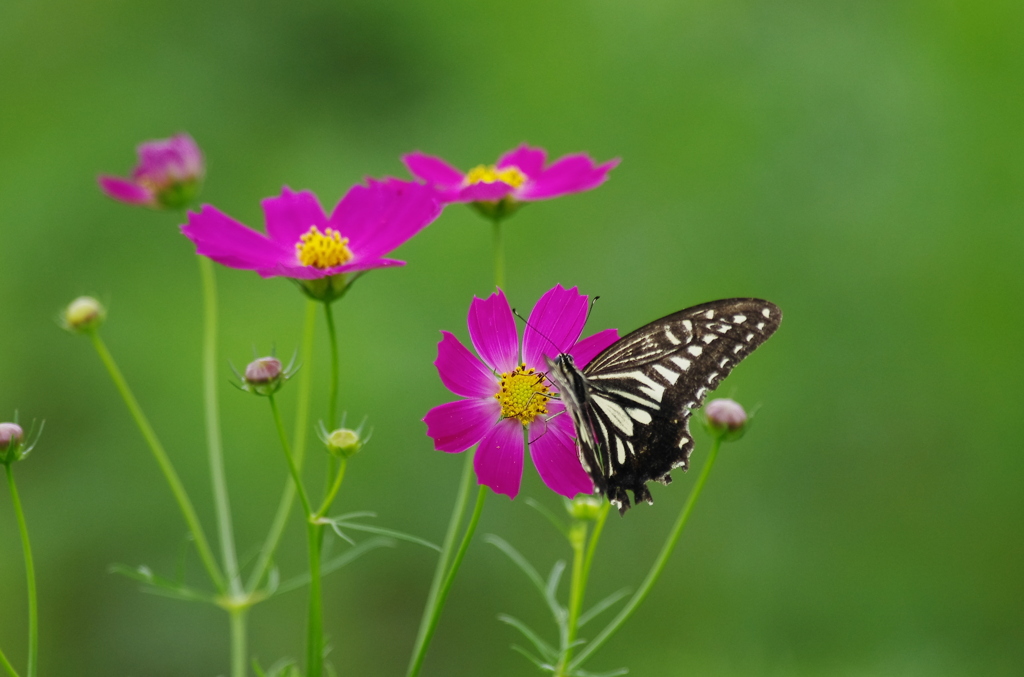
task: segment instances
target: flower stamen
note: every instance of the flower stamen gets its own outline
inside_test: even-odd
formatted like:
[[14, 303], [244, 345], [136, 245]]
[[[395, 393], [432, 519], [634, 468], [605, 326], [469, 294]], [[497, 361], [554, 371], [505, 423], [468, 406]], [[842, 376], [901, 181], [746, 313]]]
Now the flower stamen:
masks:
[[551, 394], [545, 383], [545, 375], [528, 367], [523, 362], [511, 372], [501, 373], [500, 378], [500, 391], [493, 396], [501, 403], [501, 418], [516, 418], [524, 425], [529, 425], [537, 416], [548, 414], [546, 404]]
[[499, 169], [494, 165], [479, 165], [468, 171], [465, 178], [466, 185], [473, 185], [479, 183], [488, 183], [503, 182], [515, 188], [519, 187], [526, 182], [527, 178], [516, 166], [507, 166]]
[[350, 239], [342, 237], [338, 231], [328, 227], [323, 233], [314, 225], [304, 234], [300, 237], [300, 241], [295, 245], [297, 257], [302, 265], [323, 269], [341, 265], [347, 262], [353, 258], [353, 254], [347, 245]]

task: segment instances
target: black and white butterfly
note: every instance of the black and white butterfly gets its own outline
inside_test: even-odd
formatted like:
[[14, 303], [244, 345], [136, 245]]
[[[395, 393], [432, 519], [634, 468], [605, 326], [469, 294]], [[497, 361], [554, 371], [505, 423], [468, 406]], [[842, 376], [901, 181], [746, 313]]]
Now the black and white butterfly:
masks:
[[604, 493], [623, 515], [631, 505], [625, 490], [632, 491], [634, 502], [653, 500], [645, 483], [654, 480], [668, 485], [672, 468], [687, 469], [693, 441], [687, 424], [693, 410], [701, 406], [707, 393], [715, 389], [734, 367], [775, 332], [783, 318], [780, 309], [772, 303], [755, 298], [736, 298], [709, 302], [676, 312], [635, 330], [606, 348], [580, 371], [569, 354], [561, 354], [554, 360], [548, 360], [548, 376], [559, 389], [561, 400], [574, 421], [579, 459], [600, 493]]

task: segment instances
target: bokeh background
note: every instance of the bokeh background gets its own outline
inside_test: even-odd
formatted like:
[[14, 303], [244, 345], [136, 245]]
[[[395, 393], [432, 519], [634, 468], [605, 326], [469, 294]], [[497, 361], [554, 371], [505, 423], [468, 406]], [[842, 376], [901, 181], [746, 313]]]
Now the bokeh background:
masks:
[[[105, 335], [167, 445], [212, 534], [212, 510], [201, 426], [198, 275], [194, 257], [173, 216], [120, 205], [99, 195], [94, 176], [131, 170], [134, 144], [187, 129], [204, 148], [210, 166], [204, 200], [252, 225], [263, 223], [258, 200], [289, 186], [316, 190], [327, 205], [364, 176], [405, 175], [399, 155], [418, 148], [465, 168], [490, 161], [520, 142], [623, 161], [599, 190], [527, 207], [508, 224], [508, 293], [520, 309], [558, 282], [601, 296], [591, 326], [630, 329], [687, 305], [734, 295], [760, 295], [782, 306], [786, 319], [775, 338], [734, 373], [718, 392], [761, 410], [745, 440], [726, 448], [670, 567], [639, 614], [589, 665], [594, 671], [628, 666], [635, 675], [1024, 675], [1024, 457], [1021, 444], [1024, 314], [1024, 5], [1015, 0], [661, 1], [382, 2], [4, 1], [0, 8], [0, 418], [46, 419], [46, 432], [34, 456], [16, 468], [35, 544], [40, 584], [43, 675], [220, 675], [227, 671], [227, 625], [221, 611], [141, 594], [133, 582], [108, 573], [110, 563], [143, 564], [173, 574], [185, 530], [166, 487], [88, 343], [57, 328], [56, 313], [74, 296], [91, 292], [110, 305]], [[464, 337], [468, 302], [492, 290], [489, 226], [467, 208], [454, 207], [399, 252], [407, 268], [369, 274], [340, 305], [343, 408], [375, 429], [372, 444], [352, 463], [338, 510], [376, 510], [380, 523], [440, 541], [451, 508], [462, 459], [433, 451], [420, 419], [428, 408], [449, 398], [431, 364], [442, 327]], [[265, 403], [227, 387], [228, 360], [243, 365], [255, 351], [291, 354], [298, 344], [304, 301], [289, 282], [221, 268], [223, 405], [229, 478], [240, 550], [250, 552], [263, 536], [286, 476]], [[373, 552], [327, 580], [327, 626], [341, 674], [403, 675], [434, 562], [429, 550], [403, 545]], [[494, 617], [509, 612], [554, 635], [541, 604], [519, 571], [480, 537], [467, 554], [423, 675], [532, 675], [535, 668], [508, 648], [521, 639]], [[591, 599], [640, 582], [694, 479], [653, 487], [656, 503], [609, 521], [592, 580]], [[15, 525], [5, 488], [0, 499], [0, 645], [19, 666], [24, 661], [24, 582]], [[501, 534], [545, 570], [568, 553], [559, 536], [523, 500], [490, 499], [479, 532]], [[265, 664], [302, 653], [304, 595], [295, 591], [258, 606], [252, 615], [252, 651]], [[280, 556], [284, 576], [304, 569], [303, 534], [295, 522]], [[317, 412], [324, 410], [326, 348], [322, 332], [314, 357]], [[530, 467], [522, 495], [561, 509]], [[708, 439], [699, 436], [695, 462], [702, 462]]]

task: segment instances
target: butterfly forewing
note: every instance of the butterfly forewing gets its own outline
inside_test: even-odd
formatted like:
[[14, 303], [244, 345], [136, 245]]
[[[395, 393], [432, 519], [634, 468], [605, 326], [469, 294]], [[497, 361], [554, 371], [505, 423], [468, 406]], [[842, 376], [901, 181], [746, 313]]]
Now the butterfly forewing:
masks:
[[623, 513], [630, 505], [626, 490], [634, 493], [634, 501], [652, 500], [645, 484], [652, 480], [669, 483], [672, 468], [686, 468], [693, 443], [688, 427], [689, 417], [734, 366], [768, 338], [778, 328], [782, 314], [774, 304], [758, 299], [741, 298], [716, 301], [685, 309], [639, 328], [606, 348], [581, 371], [560, 359], [551, 372], [562, 391], [567, 388], [563, 381], [573, 380], [572, 392], [562, 397], [575, 422], [580, 459], [596, 485]]

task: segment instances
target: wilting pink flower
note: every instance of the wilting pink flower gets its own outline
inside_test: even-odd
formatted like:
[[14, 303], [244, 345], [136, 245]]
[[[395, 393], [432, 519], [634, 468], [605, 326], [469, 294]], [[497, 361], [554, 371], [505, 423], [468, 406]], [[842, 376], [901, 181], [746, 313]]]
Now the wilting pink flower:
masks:
[[[264, 277], [281, 276], [309, 282], [378, 268], [404, 265], [405, 262], [382, 257], [413, 236], [437, 217], [441, 208], [430, 189], [419, 184], [391, 179], [381, 181], [369, 180], [367, 184], [352, 187], [329, 215], [324, 212], [314, 194], [308, 191], [294, 192], [285, 186], [280, 196], [264, 199], [262, 205], [266, 222], [266, 234], [255, 231], [230, 218], [212, 206], [204, 205], [199, 213], [190, 212], [182, 232], [196, 244], [198, 253], [232, 268], [254, 270]], [[317, 285], [305, 284], [308, 292]]]
[[609, 172], [619, 163], [618, 158], [597, 166], [587, 154], [576, 154], [565, 156], [545, 167], [546, 153], [543, 149], [521, 146], [503, 155], [495, 165], [480, 165], [464, 173], [436, 157], [416, 152], [404, 156], [403, 161], [413, 175], [437, 189], [443, 202], [497, 203], [504, 200], [516, 203], [547, 199], [595, 188], [606, 180]]
[[202, 154], [196, 143], [188, 134], [180, 133], [168, 139], [148, 141], [137, 146], [138, 163], [129, 179], [101, 175], [98, 179], [101, 188], [108, 196], [123, 202], [158, 208], [178, 209], [187, 207], [198, 194], [204, 174], [204, 163]]
[[486, 299], [474, 298], [469, 309], [468, 324], [470, 338], [479, 358], [475, 357], [453, 334], [443, 331], [435, 364], [443, 384], [462, 399], [434, 407], [424, 419], [437, 450], [459, 453], [478, 443], [474, 464], [479, 483], [514, 498], [519, 490], [523, 467], [525, 427], [528, 434], [530, 455], [542, 479], [553, 491], [571, 498], [579, 493], [593, 493], [593, 484], [577, 458], [573, 425], [562, 404], [550, 397], [557, 391], [545, 377], [546, 356], [552, 358], [567, 351], [581, 368], [619, 337], [616, 330], [609, 329], [578, 341], [587, 316], [587, 297], [574, 288], [568, 290], [558, 285], [540, 297], [524, 330], [521, 352], [515, 322], [507, 301], [501, 289]]

